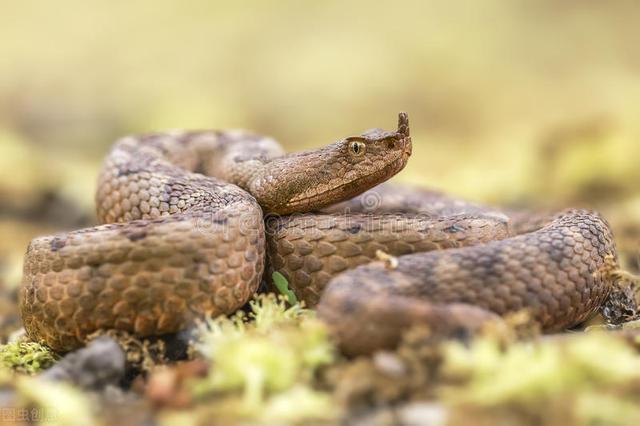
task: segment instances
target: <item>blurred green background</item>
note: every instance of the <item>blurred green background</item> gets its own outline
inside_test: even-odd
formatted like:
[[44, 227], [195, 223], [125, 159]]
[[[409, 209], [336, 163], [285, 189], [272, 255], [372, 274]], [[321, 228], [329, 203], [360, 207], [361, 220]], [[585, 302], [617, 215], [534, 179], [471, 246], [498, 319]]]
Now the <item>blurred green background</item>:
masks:
[[415, 154], [398, 181], [434, 187], [483, 202], [533, 206], [586, 205], [602, 209], [613, 224], [628, 263], [634, 267], [640, 245], [640, 120], [640, 7], [636, 1], [407, 1], [283, 1], [247, 2], [143, 0], [134, 2], [0, 0], [0, 255], [1, 281], [12, 286], [19, 281], [22, 255], [32, 236], [93, 224], [93, 192], [100, 161], [114, 139], [125, 134], [172, 128], [246, 128], [276, 137], [290, 150], [310, 149], [371, 127], [394, 128], [398, 110], [409, 111]]

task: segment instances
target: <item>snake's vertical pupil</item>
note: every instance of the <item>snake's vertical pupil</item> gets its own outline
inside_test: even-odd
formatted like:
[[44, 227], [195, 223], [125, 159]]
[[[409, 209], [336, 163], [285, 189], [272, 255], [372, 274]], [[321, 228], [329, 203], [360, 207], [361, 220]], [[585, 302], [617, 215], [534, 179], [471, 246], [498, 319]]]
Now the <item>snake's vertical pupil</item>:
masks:
[[350, 147], [353, 153], [358, 156], [363, 154], [365, 149], [365, 144], [359, 141], [354, 141], [350, 143]]

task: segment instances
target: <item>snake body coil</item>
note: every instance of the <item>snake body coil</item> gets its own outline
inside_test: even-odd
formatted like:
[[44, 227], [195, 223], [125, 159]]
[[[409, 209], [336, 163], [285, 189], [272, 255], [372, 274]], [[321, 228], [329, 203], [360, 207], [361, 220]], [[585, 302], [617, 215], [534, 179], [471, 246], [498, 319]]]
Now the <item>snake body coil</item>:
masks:
[[[474, 328], [485, 319], [527, 308], [546, 331], [570, 327], [586, 318], [606, 299], [611, 286], [605, 270], [617, 258], [609, 226], [595, 213], [570, 210], [550, 220], [510, 220], [504, 214], [437, 195], [382, 186], [353, 199], [403, 169], [412, 151], [407, 116], [401, 113], [397, 131], [372, 130], [314, 151], [285, 155], [274, 140], [242, 132], [175, 132], [123, 138], [113, 147], [100, 176], [97, 195], [98, 218], [106, 225], [33, 240], [26, 254], [19, 304], [27, 335], [63, 352], [81, 345], [88, 334], [101, 329], [120, 329], [143, 336], [177, 332], [198, 317], [232, 313], [255, 293], [265, 270], [265, 255], [269, 262], [268, 272], [283, 272], [298, 296], [317, 309], [348, 353], [360, 353], [394, 345], [405, 328], [421, 322], [437, 328]], [[389, 270], [379, 263], [370, 263], [381, 252], [400, 257], [397, 267]], [[264, 226], [263, 211], [271, 213]]]

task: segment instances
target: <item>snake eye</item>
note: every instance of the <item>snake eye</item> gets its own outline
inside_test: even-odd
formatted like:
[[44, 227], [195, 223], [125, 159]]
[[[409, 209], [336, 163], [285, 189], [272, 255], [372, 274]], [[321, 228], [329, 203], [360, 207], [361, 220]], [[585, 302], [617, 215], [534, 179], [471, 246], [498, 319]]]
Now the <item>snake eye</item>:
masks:
[[352, 154], [359, 157], [360, 156], [364, 155], [366, 150], [366, 146], [363, 142], [359, 141], [351, 141], [349, 144], [349, 149]]

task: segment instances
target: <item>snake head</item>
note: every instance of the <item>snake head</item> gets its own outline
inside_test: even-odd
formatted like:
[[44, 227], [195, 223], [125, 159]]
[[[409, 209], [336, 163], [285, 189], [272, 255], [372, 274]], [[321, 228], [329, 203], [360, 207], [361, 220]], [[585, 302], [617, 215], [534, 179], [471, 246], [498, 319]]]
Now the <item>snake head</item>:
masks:
[[412, 147], [408, 117], [407, 113], [401, 112], [398, 118], [398, 127], [396, 131], [386, 131], [382, 129], [371, 129], [358, 136], [344, 138], [347, 162], [351, 166], [345, 173], [345, 183], [356, 183], [362, 188], [369, 188], [383, 182], [397, 173], [405, 167], [412, 151]]
[[[266, 178], [258, 181], [261, 187], [254, 185], [250, 190], [267, 211], [280, 214], [311, 211], [352, 198], [385, 181], [403, 169], [407, 163], [412, 148], [407, 113], [399, 113], [397, 131], [387, 131], [380, 129], [372, 129], [356, 136], [350, 136], [321, 149], [288, 155], [271, 163], [269, 167], [270, 176], [275, 176], [280, 171], [285, 171], [277, 186], [277, 197], [271, 197], [276, 191], [267, 191]], [[261, 197], [259, 193], [270, 194]]]
[[368, 130], [358, 136], [345, 137], [344, 141], [349, 147], [348, 151], [356, 159], [361, 158], [367, 161], [381, 160], [385, 158], [392, 160], [404, 159], [401, 169], [405, 165], [411, 153], [412, 148], [408, 116], [406, 112], [400, 112], [398, 118], [398, 129], [393, 132], [377, 128]]

